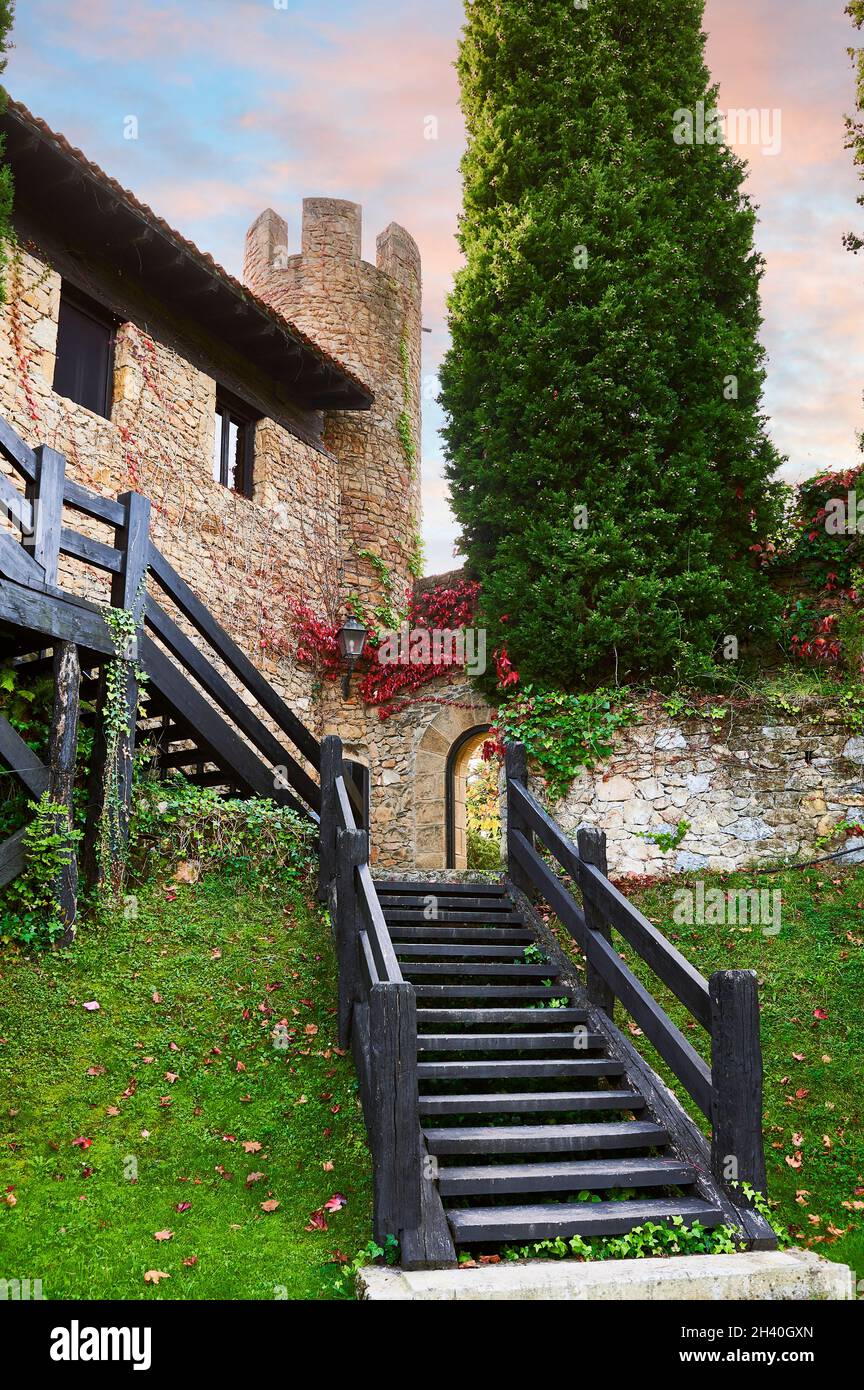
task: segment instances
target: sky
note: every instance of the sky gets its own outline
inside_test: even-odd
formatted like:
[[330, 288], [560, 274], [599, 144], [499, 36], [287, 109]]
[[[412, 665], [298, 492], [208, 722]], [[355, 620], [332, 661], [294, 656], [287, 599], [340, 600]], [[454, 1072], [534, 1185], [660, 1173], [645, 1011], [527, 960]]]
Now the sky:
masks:
[[[463, 14], [460, 0], [174, 0], [20, 0], [5, 85], [24, 103], [235, 275], [240, 275], [245, 228], [269, 205], [287, 219], [292, 250], [298, 250], [303, 196], [341, 196], [364, 204], [364, 257], [375, 262], [375, 236], [393, 220], [405, 225], [420, 245], [424, 270], [423, 459], [424, 532], [427, 573], [441, 572], [458, 563], [443, 471], [436, 375], [447, 341], [445, 300], [459, 257], [455, 236], [461, 193], [458, 164], [465, 142], [454, 63]], [[842, 247], [843, 234], [864, 225], [851, 153], [844, 150], [843, 117], [853, 106], [853, 76], [847, 49], [855, 37], [842, 0], [707, 0], [708, 59], [723, 109], [757, 109], [763, 124], [759, 140], [732, 140], [749, 165], [748, 190], [760, 208], [757, 244], [768, 264], [763, 282], [764, 341], [769, 357], [764, 409], [788, 479], [850, 465], [857, 457], [864, 384], [864, 253], [855, 258]], [[123, 138], [135, 116], [138, 139]]]

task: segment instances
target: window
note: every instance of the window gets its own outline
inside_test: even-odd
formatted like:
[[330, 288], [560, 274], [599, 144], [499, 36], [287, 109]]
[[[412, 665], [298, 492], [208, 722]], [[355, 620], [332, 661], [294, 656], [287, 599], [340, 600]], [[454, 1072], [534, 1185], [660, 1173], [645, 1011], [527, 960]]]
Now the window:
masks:
[[213, 480], [250, 499], [253, 493], [255, 423], [258, 418], [246, 407], [220, 392], [217, 396], [214, 442], [213, 469]]
[[113, 380], [114, 343], [117, 321], [98, 305], [64, 282], [61, 290], [56, 359], [53, 386], [55, 392], [106, 418], [110, 416]]

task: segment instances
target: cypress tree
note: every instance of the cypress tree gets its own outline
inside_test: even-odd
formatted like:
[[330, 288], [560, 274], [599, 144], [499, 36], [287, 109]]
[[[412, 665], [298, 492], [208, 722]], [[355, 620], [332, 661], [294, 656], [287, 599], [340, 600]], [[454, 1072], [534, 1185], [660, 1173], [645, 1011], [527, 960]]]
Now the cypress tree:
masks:
[[[586, 0], [468, 0], [458, 66], [469, 143], [463, 160], [464, 205], [459, 238], [466, 259], [449, 300], [452, 343], [441, 373], [448, 475], [470, 573], [483, 582], [485, 620], [492, 644], [505, 645], [524, 679], [569, 688], [611, 677], [640, 680], [707, 670], [727, 634], [741, 642], [766, 622], [773, 603], [748, 549], [773, 524], [778, 494], [770, 478], [780, 461], [766, 434], [760, 403], [764, 374], [758, 289], [763, 265], [753, 246], [755, 211], [742, 188], [746, 167], [718, 138], [709, 114], [718, 103], [704, 62], [703, 0]], [[709, 136], [700, 144], [700, 102]], [[681, 111], [693, 113], [692, 144]]]

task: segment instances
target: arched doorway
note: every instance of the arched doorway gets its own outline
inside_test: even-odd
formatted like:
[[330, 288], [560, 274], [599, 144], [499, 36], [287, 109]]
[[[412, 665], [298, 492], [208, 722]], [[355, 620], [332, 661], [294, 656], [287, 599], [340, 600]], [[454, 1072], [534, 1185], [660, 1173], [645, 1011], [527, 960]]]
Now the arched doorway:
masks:
[[482, 724], [466, 730], [453, 744], [448, 753], [445, 778], [446, 867], [458, 870], [497, 868], [500, 851], [500, 816], [498, 810], [497, 770], [494, 764], [484, 763], [481, 751], [489, 733], [489, 724]]

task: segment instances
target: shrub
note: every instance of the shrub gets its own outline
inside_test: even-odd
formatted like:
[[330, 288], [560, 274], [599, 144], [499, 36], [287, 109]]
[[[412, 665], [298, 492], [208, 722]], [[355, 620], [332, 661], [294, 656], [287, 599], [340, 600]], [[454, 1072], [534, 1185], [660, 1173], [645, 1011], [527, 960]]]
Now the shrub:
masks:
[[212, 869], [245, 881], [267, 882], [286, 877], [299, 879], [311, 872], [316, 831], [314, 825], [294, 811], [264, 799], [235, 800], [222, 798], [215, 789], [196, 786], [178, 774], [164, 781], [146, 778], [137, 785], [130, 825], [130, 864], [140, 878], [152, 872], [154, 860], [163, 868], [190, 861], [202, 872]]

